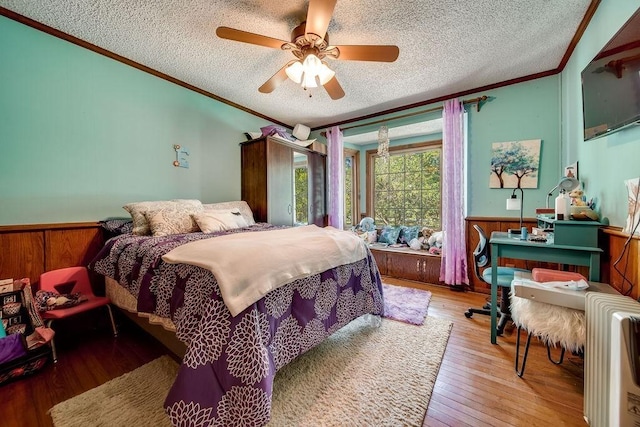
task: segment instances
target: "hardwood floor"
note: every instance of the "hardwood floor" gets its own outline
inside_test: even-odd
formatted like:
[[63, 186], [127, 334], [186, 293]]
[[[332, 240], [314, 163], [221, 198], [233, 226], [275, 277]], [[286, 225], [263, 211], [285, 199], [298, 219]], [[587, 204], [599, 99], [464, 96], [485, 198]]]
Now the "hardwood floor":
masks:
[[[428, 311], [429, 316], [444, 318], [453, 322], [453, 327], [431, 399], [424, 426], [587, 426], [582, 416], [583, 400], [583, 358], [566, 353], [563, 364], [556, 366], [547, 359], [546, 347], [532, 338], [524, 376], [520, 378], [516, 374], [514, 368], [516, 336], [517, 329], [509, 325], [503, 337], [498, 337], [498, 345], [490, 344], [489, 316], [474, 314], [470, 320], [462, 314], [470, 307], [481, 307], [486, 301], [488, 295], [475, 293], [460, 293], [441, 286], [427, 285], [385, 277], [385, 283], [416, 287], [431, 291], [432, 297]], [[523, 331], [521, 345], [526, 337]], [[558, 350], [551, 355], [557, 357]]]
[[[483, 294], [454, 292], [447, 288], [385, 277], [386, 283], [427, 289], [433, 293], [428, 315], [448, 319], [454, 324], [425, 419], [425, 426], [585, 426], [582, 416], [583, 394], [583, 359], [567, 354], [563, 364], [557, 366], [548, 361], [545, 347], [533, 339], [524, 377], [520, 378], [514, 373], [515, 330], [508, 327], [504, 337], [499, 337], [497, 346], [490, 344], [488, 316], [476, 315], [471, 319], [466, 319], [463, 313], [469, 307], [483, 306], [487, 296]], [[57, 330], [58, 364], [49, 363], [39, 372], [31, 376], [0, 386], [0, 426], [52, 426], [51, 419], [47, 411], [54, 405], [121, 375], [164, 354], [170, 354], [164, 347], [123, 316], [118, 316], [120, 336], [116, 339], [112, 337], [106, 315], [97, 317], [76, 318], [74, 322], [58, 323]]]

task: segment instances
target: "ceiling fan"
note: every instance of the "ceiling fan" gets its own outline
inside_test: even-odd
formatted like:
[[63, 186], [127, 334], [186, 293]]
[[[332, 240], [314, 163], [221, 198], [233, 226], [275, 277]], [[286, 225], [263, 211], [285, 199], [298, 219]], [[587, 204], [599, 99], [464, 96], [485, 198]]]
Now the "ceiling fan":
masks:
[[297, 58], [288, 62], [258, 89], [262, 93], [269, 93], [288, 78], [301, 85], [304, 89], [318, 86], [318, 83], [325, 88], [331, 98], [335, 100], [343, 97], [345, 93], [335, 76], [335, 72], [331, 70], [323, 59], [328, 57], [332, 59], [388, 62], [394, 62], [399, 56], [399, 47], [391, 45], [330, 45], [327, 31], [337, 0], [310, 0], [307, 13], [306, 21], [292, 30], [290, 42], [223, 26], [216, 29], [217, 36], [221, 38], [289, 51]]

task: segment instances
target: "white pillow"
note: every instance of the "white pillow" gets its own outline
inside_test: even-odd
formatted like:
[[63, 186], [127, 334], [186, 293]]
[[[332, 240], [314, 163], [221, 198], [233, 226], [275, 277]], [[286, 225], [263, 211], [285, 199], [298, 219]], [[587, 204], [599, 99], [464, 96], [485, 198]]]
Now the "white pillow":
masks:
[[148, 223], [152, 236], [165, 236], [169, 235], [190, 233], [199, 231], [198, 225], [191, 216], [203, 210], [202, 206], [195, 206], [187, 204], [176, 203], [169, 205], [156, 209], [150, 209], [144, 212], [144, 216]]
[[255, 222], [252, 211], [248, 204], [244, 201], [230, 201], [228, 202], [223, 202], [207, 204], [202, 205], [206, 211], [233, 211], [237, 209], [240, 212], [247, 223], [250, 226], [255, 224]]
[[212, 233], [218, 231], [228, 230], [246, 227], [249, 225], [242, 215], [238, 212], [226, 211], [218, 211], [208, 210], [200, 213], [193, 214], [192, 217], [195, 221], [202, 232], [207, 233]]

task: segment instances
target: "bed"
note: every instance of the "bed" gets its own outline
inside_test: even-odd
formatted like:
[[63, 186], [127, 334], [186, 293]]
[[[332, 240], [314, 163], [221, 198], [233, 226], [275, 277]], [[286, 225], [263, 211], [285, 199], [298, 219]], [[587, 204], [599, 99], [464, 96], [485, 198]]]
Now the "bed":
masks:
[[382, 289], [379, 271], [366, 245], [363, 258], [299, 277], [272, 290], [233, 316], [223, 297], [222, 283], [209, 268], [173, 261], [170, 255], [184, 248], [201, 245], [220, 246], [233, 240], [244, 241], [252, 247], [259, 236], [279, 236], [283, 228], [264, 223], [253, 223], [243, 227], [209, 233], [195, 232], [159, 236], [137, 235], [127, 231], [109, 239], [88, 268], [106, 277], [107, 292], [115, 305], [129, 312], [134, 311], [175, 334], [185, 349], [178, 375], [165, 400], [165, 410], [174, 425], [264, 426], [269, 422], [273, 379], [279, 369], [354, 319], [364, 314], [383, 315]]

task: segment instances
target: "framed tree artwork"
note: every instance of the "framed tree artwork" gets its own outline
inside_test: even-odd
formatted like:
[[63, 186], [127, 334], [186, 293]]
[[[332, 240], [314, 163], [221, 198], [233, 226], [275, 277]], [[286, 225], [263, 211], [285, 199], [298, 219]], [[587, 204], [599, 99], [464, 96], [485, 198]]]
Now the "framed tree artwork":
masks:
[[541, 139], [536, 140], [530, 140], [492, 143], [492, 151], [490, 175], [490, 188], [538, 188], [538, 175], [540, 159], [541, 145]]

